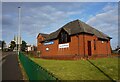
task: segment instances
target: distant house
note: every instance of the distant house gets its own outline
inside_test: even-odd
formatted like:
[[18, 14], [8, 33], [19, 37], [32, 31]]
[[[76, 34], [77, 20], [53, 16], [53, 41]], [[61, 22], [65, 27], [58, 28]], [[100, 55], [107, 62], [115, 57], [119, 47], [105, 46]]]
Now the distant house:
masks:
[[34, 51], [35, 49], [34, 45], [31, 45], [27, 44], [26, 51]]
[[118, 45], [117, 48], [113, 51], [120, 54], [120, 47]]
[[6, 47], [7, 49], [7, 47], [6, 43], [2, 44], [2, 41], [0, 41], [0, 51], [2, 49], [2, 45], [4, 50]]
[[58, 30], [49, 34], [47, 34], [39, 33], [37, 37], [37, 51], [40, 51], [41, 53], [40, 57], [42, 58], [57, 59], [72, 59], [87, 58], [94, 56], [95, 57], [105, 57], [111, 54], [110, 41], [111, 37], [101, 32], [85, 23], [79, 20], [75, 20], [73, 21], [68, 23], [62, 27], [58, 29]]

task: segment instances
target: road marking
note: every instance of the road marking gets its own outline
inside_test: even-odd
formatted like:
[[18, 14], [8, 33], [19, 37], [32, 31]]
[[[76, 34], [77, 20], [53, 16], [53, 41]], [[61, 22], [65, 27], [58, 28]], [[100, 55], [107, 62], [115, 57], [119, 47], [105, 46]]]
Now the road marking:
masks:
[[0, 66], [4, 65], [3, 64], [6, 60], [7, 59], [2, 59], [4, 60], [0, 60]]
[[6, 60], [5, 58], [3, 61], [2, 59], [2, 65]]
[[3, 56], [0, 60], [0, 67], [6, 60], [7, 55]]

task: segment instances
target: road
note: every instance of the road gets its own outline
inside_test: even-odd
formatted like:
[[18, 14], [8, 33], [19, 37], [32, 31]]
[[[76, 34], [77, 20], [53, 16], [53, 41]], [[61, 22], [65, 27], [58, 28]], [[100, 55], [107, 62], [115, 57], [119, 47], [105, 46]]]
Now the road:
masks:
[[3, 53], [2, 54], [3, 58], [4, 57], [2, 61], [2, 78], [3, 82], [5, 80], [22, 80], [23, 79], [22, 74], [20, 69], [18, 60], [17, 55], [15, 52], [5, 52]]

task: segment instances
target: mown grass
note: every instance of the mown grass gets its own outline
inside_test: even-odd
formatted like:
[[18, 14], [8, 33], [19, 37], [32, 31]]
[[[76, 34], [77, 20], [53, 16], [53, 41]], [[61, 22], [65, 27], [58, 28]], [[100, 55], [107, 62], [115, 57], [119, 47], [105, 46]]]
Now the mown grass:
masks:
[[[34, 61], [52, 73], [59, 79], [64, 80], [108, 80], [110, 79], [101, 72], [94, 66], [91, 64], [86, 60], [69, 61], [67, 60], [68, 61], [62, 60], [49, 60], [37, 58], [30, 58]], [[118, 59], [116, 58], [101, 58], [103, 59], [89, 60], [92, 62], [107, 74], [113, 79], [116, 80], [118, 79]]]
[[104, 70], [104, 73], [108, 75], [114, 80], [118, 80], [119, 79], [118, 76], [118, 72], [119, 74], [118, 69], [119, 69], [118, 66], [118, 61], [120, 61], [120, 59], [118, 58], [102, 58], [100, 59], [94, 60], [90, 60], [93, 64], [94, 62], [94, 66], [95, 65], [101, 69], [103, 72]]

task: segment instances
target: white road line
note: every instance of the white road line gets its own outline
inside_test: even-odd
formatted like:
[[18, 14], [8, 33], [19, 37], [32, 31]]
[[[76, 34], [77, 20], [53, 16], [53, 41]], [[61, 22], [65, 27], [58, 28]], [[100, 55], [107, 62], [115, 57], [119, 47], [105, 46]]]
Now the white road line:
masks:
[[5, 58], [3, 61], [2, 59], [2, 65], [6, 60]]
[[0, 59], [0, 66], [6, 61], [5, 57], [7, 56], [7, 55], [3, 57]]

